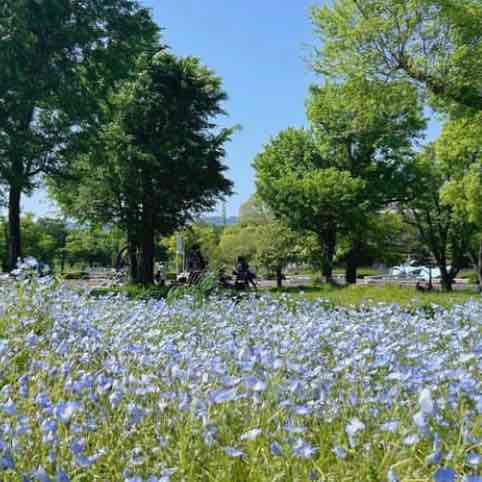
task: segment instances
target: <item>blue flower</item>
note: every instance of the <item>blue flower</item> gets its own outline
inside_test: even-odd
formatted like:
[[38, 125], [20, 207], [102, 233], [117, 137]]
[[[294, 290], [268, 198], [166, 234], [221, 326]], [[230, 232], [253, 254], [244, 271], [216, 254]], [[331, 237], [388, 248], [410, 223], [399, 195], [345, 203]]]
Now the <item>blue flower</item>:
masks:
[[232, 447], [226, 446], [228, 447], [223, 447], [223, 450], [225, 454], [231, 457], [242, 457], [246, 454], [240, 450], [233, 447]]
[[450, 468], [439, 468], [432, 476], [433, 481], [436, 482], [455, 482], [456, 478], [456, 475], [454, 470]]

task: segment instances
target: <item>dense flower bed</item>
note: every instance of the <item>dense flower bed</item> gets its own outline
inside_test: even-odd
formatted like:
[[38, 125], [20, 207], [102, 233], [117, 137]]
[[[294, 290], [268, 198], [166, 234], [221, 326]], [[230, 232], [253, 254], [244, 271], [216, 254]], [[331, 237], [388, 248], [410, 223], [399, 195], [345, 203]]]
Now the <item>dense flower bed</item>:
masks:
[[21, 283], [0, 291], [0, 480], [59, 480], [154, 481], [199, 480], [254, 481], [258, 480], [395, 481], [399, 480], [480, 481], [482, 421], [482, 303], [475, 301], [447, 310], [435, 307], [406, 309], [386, 305], [349, 309], [331, 309], [322, 303], [269, 298], [247, 299], [237, 304], [228, 299], [212, 300], [200, 305], [187, 297], [168, 304], [162, 301], [132, 301], [120, 296], [99, 299], [63, 288], [48, 280]]

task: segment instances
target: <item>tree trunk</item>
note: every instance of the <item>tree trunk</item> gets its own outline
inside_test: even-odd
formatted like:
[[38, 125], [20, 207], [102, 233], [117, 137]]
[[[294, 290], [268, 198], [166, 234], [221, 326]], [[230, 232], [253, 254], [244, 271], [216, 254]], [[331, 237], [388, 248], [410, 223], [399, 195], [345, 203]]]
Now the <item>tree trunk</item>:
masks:
[[129, 246], [125, 246], [120, 250], [118, 252], [116, 256], [115, 255], [114, 267], [117, 271], [123, 268], [124, 266], [124, 262], [123, 258], [129, 251]]
[[478, 271], [479, 287], [479, 291], [482, 291], [482, 235], [479, 242], [478, 267]]
[[357, 280], [357, 269], [359, 264], [360, 244], [358, 240], [353, 241], [349, 252], [347, 256], [346, 262], [345, 279], [347, 284], [356, 284]]
[[127, 232], [128, 243], [127, 248], [129, 263], [129, 276], [130, 282], [135, 284], [140, 282], [139, 271], [138, 245], [138, 244], [135, 238], [131, 233]]
[[347, 257], [347, 261], [345, 273], [345, 280], [347, 284], [356, 284], [357, 280], [357, 269], [358, 265], [350, 255], [348, 259]]
[[448, 271], [446, 266], [445, 264], [441, 266], [440, 265], [441, 275], [441, 283], [442, 291], [448, 292], [452, 291], [453, 278]]
[[154, 260], [155, 244], [154, 215], [154, 200], [152, 180], [154, 176], [147, 170], [142, 173], [143, 200], [142, 198], [141, 228], [141, 236], [139, 246], [141, 250], [140, 273], [140, 282], [145, 285], [150, 285], [154, 284]]
[[4, 272], [8, 272], [8, 242], [9, 234], [8, 236], [9, 230], [8, 224], [6, 221], [3, 225], [4, 233], [3, 233], [5, 241], [5, 250], [4, 255], [1, 261], [2, 265], [2, 271]]
[[280, 267], [279, 266], [276, 270], [276, 274], [277, 288], [280, 289], [282, 288], [282, 283], [283, 277], [282, 268]]
[[132, 244], [129, 247], [129, 272], [130, 282], [133, 283], [138, 283], [139, 281], [139, 274], [137, 249], [136, 245]]
[[323, 271], [322, 273], [327, 283], [334, 284], [333, 273], [333, 260], [335, 252], [336, 242], [336, 233], [333, 229], [322, 234], [321, 238], [323, 249]]
[[154, 234], [151, 223], [150, 225], [144, 227], [142, 239], [142, 246], [141, 275], [140, 279], [141, 283], [145, 285], [154, 284]]
[[8, 268], [10, 271], [16, 268], [18, 258], [21, 258], [21, 240], [20, 217], [20, 212], [21, 190], [16, 186], [11, 185], [9, 193], [9, 221], [8, 244]]
[[62, 248], [60, 258], [60, 272], [63, 273], [64, 273], [65, 267], [65, 259], [66, 257], [65, 252], [65, 248]]

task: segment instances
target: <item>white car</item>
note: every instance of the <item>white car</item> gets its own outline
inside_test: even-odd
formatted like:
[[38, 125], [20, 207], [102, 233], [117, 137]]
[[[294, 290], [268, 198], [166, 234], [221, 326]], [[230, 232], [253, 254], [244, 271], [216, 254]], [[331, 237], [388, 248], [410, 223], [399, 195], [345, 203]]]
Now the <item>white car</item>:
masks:
[[439, 268], [432, 268], [425, 266], [420, 265], [416, 265], [414, 261], [413, 261], [406, 264], [393, 267], [390, 271], [390, 275], [397, 278], [410, 278], [419, 280], [423, 280], [428, 282], [430, 279], [430, 275], [433, 280], [441, 278], [441, 273]]

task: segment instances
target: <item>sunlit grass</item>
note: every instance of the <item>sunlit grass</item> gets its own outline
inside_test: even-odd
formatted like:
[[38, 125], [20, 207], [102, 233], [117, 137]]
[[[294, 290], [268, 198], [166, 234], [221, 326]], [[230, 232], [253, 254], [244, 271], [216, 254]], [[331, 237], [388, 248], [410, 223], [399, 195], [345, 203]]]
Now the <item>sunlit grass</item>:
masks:
[[[396, 284], [387, 284], [383, 286], [369, 285], [334, 286], [327, 284], [323, 284], [318, 286], [300, 288], [286, 287], [281, 290], [284, 293], [296, 296], [301, 296], [309, 300], [315, 300], [320, 299], [328, 301], [335, 305], [342, 306], [383, 303], [396, 304], [403, 306], [412, 305], [426, 305], [431, 303], [446, 307], [459, 303], [463, 303], [472, 299], [477, 300], [481, 300], [481, 295], [473, 290], [459, 290], [448, 293], [439, 291], [423, 292], [418, 291], [410, 287], [402, 287]], [[269, 290], [276, 294], [279, 290]]]

